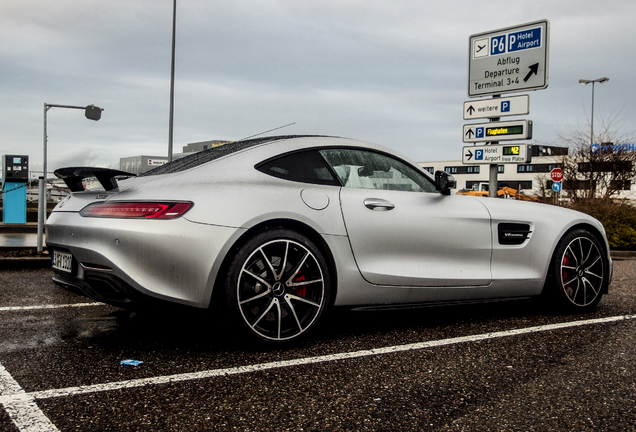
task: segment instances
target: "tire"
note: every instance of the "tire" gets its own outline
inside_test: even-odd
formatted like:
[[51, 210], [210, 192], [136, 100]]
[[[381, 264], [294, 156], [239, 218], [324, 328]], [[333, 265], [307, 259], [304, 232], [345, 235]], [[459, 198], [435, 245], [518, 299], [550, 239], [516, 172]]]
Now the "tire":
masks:
[[578, 229], [566, 234], [559, 243], [553, 256], [548, 277], [548, 296], [554, 305], [567, 312], [589, 312], [597, 306], [607, 289], [609, 274], [609, 265], [605, 249], [595, 236], [583, 229]]
[[283, 228], [274, 228], [258, 233], [241, 246], [236, 253], [229, 267], [225, 283], [227, 308], [236, 324], [246, 333], [261, 342], [274, 343], [288, 343], [300, 339], [313, 329], [324, 314], [330, 302], [330, 276], [328, 266], [320, 250], [306, 237], [296, 232]]

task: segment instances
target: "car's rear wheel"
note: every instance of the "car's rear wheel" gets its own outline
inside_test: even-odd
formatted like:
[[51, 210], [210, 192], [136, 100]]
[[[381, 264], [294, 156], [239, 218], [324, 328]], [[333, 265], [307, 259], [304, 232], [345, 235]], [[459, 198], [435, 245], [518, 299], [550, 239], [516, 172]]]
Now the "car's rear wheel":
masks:
[[261, 232], [250, 239], [238, 250], [231, 263], [226, 281], [226, 298], [230, 312], [248, 334], [262, 341], [273, 343], [282, 343], [296, 340], [308, 333], [317, 323], [329, 304], [330, 286], [329, 270], [323, 255], [311, 240], [296, 232], [283, 228], [276, 228]]
[[586, 230], [582, 229], [577, 229], [565, 235], [556, 248], [551, 265], [549, 280], [550, 297], [560, 306], [570, 312], [586, 312], [595, 308], [606, 291], [609, 275], [609, 265], [605, 250], [596, 237]]

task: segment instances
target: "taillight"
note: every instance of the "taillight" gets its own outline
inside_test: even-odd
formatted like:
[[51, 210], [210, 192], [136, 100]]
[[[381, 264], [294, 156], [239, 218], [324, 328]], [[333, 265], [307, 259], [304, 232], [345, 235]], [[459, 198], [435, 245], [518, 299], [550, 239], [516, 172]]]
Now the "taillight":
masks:
[[118, 218], [124, 218], [128, 219], [132, 218], [151, 219], [171, 219], [176, 218], [184, 214], [192, 207], [193, 203], [189, 202], [101, 202], [90, 204], [80, 211], [80, 214], [85, 217]]

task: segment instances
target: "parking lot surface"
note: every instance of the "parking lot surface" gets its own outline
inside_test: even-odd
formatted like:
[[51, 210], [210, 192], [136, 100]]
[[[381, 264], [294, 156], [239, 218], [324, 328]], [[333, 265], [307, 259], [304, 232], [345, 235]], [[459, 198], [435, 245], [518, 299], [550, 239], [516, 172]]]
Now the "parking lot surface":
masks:
[[[636, 260], [615, 261], [615, 275], [610, 291], [593, 314], [565, 315], [547, 311], [534, 301], [503, 302], [485, 305], [453, 306], [382, 312], [335, 311], [310, 339], [293, 347], [272, 349], [256, 348], [235, 339], [224, 321], [181, 310], [141, 316], [79, 297], [53, 285], [49, 269], [1, 270], [0, 278], [0, 431], [84, 431], [317, 430], [546, 431], [636, 431]], [[122, 359], [142, 361], [138, 366], [120, 365]]]

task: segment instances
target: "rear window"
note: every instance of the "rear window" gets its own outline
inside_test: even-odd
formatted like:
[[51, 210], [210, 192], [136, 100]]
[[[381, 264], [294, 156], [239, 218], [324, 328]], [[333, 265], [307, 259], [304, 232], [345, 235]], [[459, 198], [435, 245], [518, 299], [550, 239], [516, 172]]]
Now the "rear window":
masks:
[[315, 150], [296, 152], [272, 159], [259, 164], [255, 168], [264, 173], [274, 177], [297, 182], [326, 185], [342, 186], [332, 169], [328, 166], [323, 157]]

